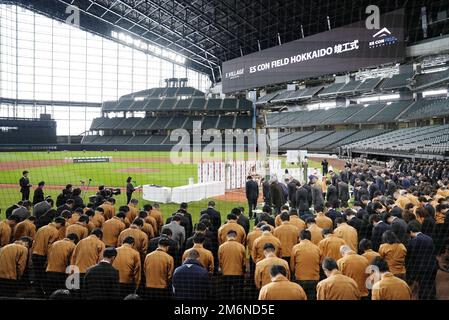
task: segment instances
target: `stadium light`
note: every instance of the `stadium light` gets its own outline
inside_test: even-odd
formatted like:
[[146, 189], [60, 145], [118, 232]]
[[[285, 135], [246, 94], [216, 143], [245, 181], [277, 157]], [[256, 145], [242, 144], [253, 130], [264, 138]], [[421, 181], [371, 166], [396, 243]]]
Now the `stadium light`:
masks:
[[400, 94], [392, 94], [390, 95], [384, 95], [379, 97], [380, 102], [381, 101], [392, 100], [396, 100], [400, 99]]
[[387, 101], [400, 99], [400, 94], [391, 94], [389, 95], [380, 95], [362, 98], [358, 99], [357, 102], [358, 104], [362, 104], [366, 102], [386, 101]]
[[424, 98], [427, 97], [432, 96], [447, 95], [448, 93], [448, 89], [437, 89], [439, 90], [434, 90], [424, 91], [422, 94]]

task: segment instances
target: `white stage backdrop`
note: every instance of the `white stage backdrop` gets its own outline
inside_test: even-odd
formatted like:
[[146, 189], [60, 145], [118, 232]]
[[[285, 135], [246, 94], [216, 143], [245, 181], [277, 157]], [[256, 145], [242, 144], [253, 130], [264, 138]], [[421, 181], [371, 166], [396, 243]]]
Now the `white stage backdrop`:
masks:
[[282, 164], [281, 160], [268, 160], [268, 173], [263, 161], [258, 160], [256, 161], [241, 161], [224, 163], [226, 162], [209, 162], [199, 163], [197, 171], [198, 173], [198, 183], [214, 182], [219, 181], [225, 181], [226, 189], [227, 190], [242, 188], [245, 186], [247, 176], [256, 174], [263, 178], [267, 174], [271, 175], [276, 174], [280, 180], [283, 174], [281, 164]]

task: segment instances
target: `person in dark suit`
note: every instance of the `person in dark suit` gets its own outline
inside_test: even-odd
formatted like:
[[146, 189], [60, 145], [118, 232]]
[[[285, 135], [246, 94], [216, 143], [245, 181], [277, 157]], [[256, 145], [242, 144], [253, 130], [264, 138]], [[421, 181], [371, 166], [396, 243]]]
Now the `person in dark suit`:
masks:
[[322, 167], [323, 176], [327, 175], [328, 171], [328, 168], [329, 164], [327, 160], [328, 159], [324, 159], [321, 163]]
[[259, 188], [258, 183], [254, 181], [252, 176], [250, 175], [247, 177], [247, 181], [245, 186], [246, 196], [248, 202], [249, 212], [249, 219], [252, 219], [253, 217], [252, 211], [256, 208], [259, 195]]
[[372, 246], [374, 251], [378, 251], [380, 246], [382, 243], [382, 236], [385, 231], [390, 230], [390, 226], [382, 220], [381, 219], [378, 214], [374, 214], [369, 217], [369, 221], [373, 226], [371, 239], [372, 243]]
[[388, 223], [389, 223], [391, 227], [391, 231], [393, 231], [401, 242], [402, 243], [406, 246], [407, 246], [409, 240], [409, 236], [407, 232], [408, 227], [406, 222], [402, 219], [395, 216], [389, 214], [385, 214], [384, 216], [384, 220]]
[[312, 203], [314, 207], [314, 208], [322, 206], [324, 206], [324, 201], [321, 188], [320, 187], [317, 183], [317, 179], [313, 177], [312, 182], [311, 190], [312, 194]]
[[418, 295], [420, 300], [426, 300], [435, 299], [436, 292], [435, 281], [437, 270], [437, 261], [434, 252], [434, 246], [432, 238], [426, 235], [421, 232], [421, 225], [416, 221], [411, 221], [408, 225], [408, 230], [411, 240], [408, 242], [406, 259], [405, 261], [407, 273], [406, 273], [408, 281], [416, 281], [419, 286], [419, 291]]
[[37, 205], [36, 204], [45, 200], [43, 189], [45, 185], [45, 183], [44, 181], [40, 181], [38, 184], [38, 187], [35, 189], [33, 197], [33, 205]]
[[342, 203], [346, 203], [349, 201], [350, 197], [348, 184], [347, 183], [343, 181], [339, 181], [338, 184], [338, 197], [341, 202]]
[[117, 254], [116, 248], [106, 248], [103, 252], [103, 259], [96, 265], [87, 270], [84, 279], [84, 298], [88, 300], [116, 300], [120, 299], [119, 271], [112, 267], [112, 264]]
[[161, 235], [150, 240], [148, 246], [148, 253], [150, 253], [154, 251], [158, 248], [159, 240], [164, 239], [168, 241], [168, 248], [167, 252], [174, 260], [174, 265], [178, 267], [181, 263], [181, 255], [182, 257], [178, 243], [174, 240], [172, 238], [172, 233], [171, 229], [167, 228], [166, 228], [161, 231]]
[[288, 194], [288, 198], [290, 206], [290, 207], [295, 208], [296, 208], [296, 192], [298, 187], [300, 187], [300, 182], [297, 180], [293, 178], [294, 179], [285, 179], [286, 185], [287, 183]]
[[275, 208], [275, 212], [276, 214], [280, 213], [281, 206], [285, 204], [284, 192], [277, 179], [274, 179], [270, 184], [269, 191], [270, 189], [270, 195], [271, 205]]
[[220, 228], [221, 224], [221, 213], [215, 209], [215, 202], [213, 201], [209, 201], [208, 204], [208, 208], [202, 211], [201, 210], [201, 215], [207, 214], [209, 217], [213, 226], [215, 231], [216, 231]]
[[31, 185], [28, 176], [29, 172], [25, 170], [24, 172], [23, 170], [22, 176], [19, 181], [20, 189], [21, 194], [22, 192], [22, 201], [27, 200], [29, 200], [30, 192]]
[[132, 195], [133, 193], [136, 189], [133, 184], [132, 181], [132, 177], [128, 177], [126, 181], [126, 190], [127, 200], [127, 204], [129, 204], [132, 198]]
[[244, 214], [243, 208], [235, 208], [230, 212], [236, 214], [237, 218], [237, 223], [243, 227], [245, 231], [246, 234], [248, 234], [250, 229], [250, 222], [249, 220]]
[[268, 181], [264, 178], [261, 181], [262, 183], [263, 197], [265, 205], [270, 204], [270, 185]]
[[73, 201], [74, 199], [74, 204], [73, 208], [75, 209], [80, 208], [84, 208], [85, 206], [81, 197], [81, 189], [79, 188], [75, 188], [73, 191], [71, 198]]
[[175, 269], [172, 280], [173, 296], [175, 300], [202, 300], [210, 298], [209, 291], [209, 278], [207, 269], [203, 267], [199, 261], [199, 252], [194, 249], [189, 251], [187, 258], [181, 266]]
[[299, 186], [301, 187], [297, 189], [296, 194], [296, 203], [298, 211], [298, 212], [301, 216], [308, 213], [309, 211], [310, 206], [308, 190], [303, 186]]
[[332, 181], [327, 180], [326, 183], [327, 187], [327, 191], [326, 196], [328, 202], [332, 204], [333, 203], [337, 200], [338, 200], [338, 192], [336, 186], [332, 185], [331, 182]]
[[186, 239], [192, 236], [193, 229], [193, 225], [192, 218], [191, 214], [187, 212], [188, 204], [184, 202], [180, 204], [180, 207], [177, 212], [173, 213], [171, 217], [170, 217], [166, 220], [166, 224], [169, 224], [174, 216], [177, 215], [181, 217], [181, 226], [184, 227], [185, 233], [185, 237]]

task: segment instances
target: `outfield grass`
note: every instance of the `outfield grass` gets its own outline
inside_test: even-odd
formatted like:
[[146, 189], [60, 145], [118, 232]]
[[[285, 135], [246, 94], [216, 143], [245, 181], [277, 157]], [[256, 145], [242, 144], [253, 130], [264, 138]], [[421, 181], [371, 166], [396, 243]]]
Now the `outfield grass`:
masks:
[[[88, 179], [92, 179], [91, 186], [105, 185], [111, 187], [125, 187], [127, 177], [131, 176], [137, 185], [148, 184], [155, 184], [172, 187], [188, 184], [189, 178], [193, 177], [196, 182], [197, 172], [197, 164], [184, 164], [180, 165], [171, 163], [169, 159], [170, 152], [153, 152], [145, 151], [125, 152], [121, 151], [117, 152], [111, 151], [106, 152], [92, 151], [80, 152], [66, 151], [53, 151], [51, 152], [10, 152], [0, 153], [0, 184], [10, 184], [15, 186], [3, 187], [0, 192], [0, 217], [4, 218], [5, 209], [20, 199], [18, 183], [23, 170], [28, 170], [30, 174], [30, 183], [34, 185], [43, 180], [49, 186], [63, 186], [70, 182], [75, 186], [80, 186], [80, 181], [85, 181], [87, 185]], [[93, 157], [95, 156], [111, 156], [114, 161], [107, 163], [68, 163], [46, 164], [45, 161], [61, 160], [72, 157]], [[224, 201], [216, 201], [218, 209], [225, 215], [233, 208], [237, 206], [247, 207], [246, 202]], [[200, 211], [207, 207], [207, 200], [196, 202], [191, 202], [189, 211], [193, 214], [194, 221], [198, 220]], [[163, 213], [167, 216], [178, 209], [178, 204], [162, 204]], [[55, 200], [60, 191], [48, 188], [44, 192]], [[116, 196], [117, 206], [126, 204], [126, 195]], [[86, 203], [89, 195], [93, 195], [96, 192], [91, 190], [83, 193]], [[141, 192], [137, 192], [133, 195], [140, 200], [142, 205], [148, 202], [141, 199]], [[42, 161], [41, 166], [32, 166], [29, 161]], [[319, 163], [309, 161], [309, 167], [320, 167]], [[228, 156], [227, 154], [223, 154], [225, 160]], [[192, 153], [192, 158], [198, 155]], [[285, 168], [285, 159], [283, 164]]]
[[[112, 152], [97, 152], [93, 151], [79, 152], [58, 151], [60, 152], [12, 152], [0, 153], [0, 184], [10, 184], [17, 185], [17, 187], [2, 188], [0, 195], [0, 217], [4, 219], [4, 213], [7, 208], [20, 199], [18, 183], [23, 170], [28, 170], [31, 184], [35, 185], [42, 180], [49, 186], [62, 186], [68, 183], [79, 186], [81, 181], [85, 181], [87, 186], [88, 179], [92, 179], [91, 186], [105, 185], [112, 187], [125, 187], [127, 177], [131, 176], [137, 185], [146, 184], [155, 184], [172, 187], [188, 184], [189, 178], [193, 177], [196, 182], [197, 172], [197, 164], [174, 164], [169, 161], [169, 152]], [[27, 167], [27, 161], [37, 161], [60, 160], [71, 157], [93, 157], [96, 156], [111, 156], [114, 160], [109, 163], [87, 163], [77, 164], [73, 163], [55, 164], [43, 164], [37, 167], [33, 166]], [[218, 210], [226, 214], [233, 208], [237, 206], [246, 206], [245, 203], [226, 201], [216, 201]], [[195, 221], [199, 220], [199, 212], [207, 207], [207, 200], [190, 203], [190, 210]], [[162, 204], [162, 210], [166, 216], [176, 211], [178, 204]], [[60, 191], [47, 188], [44, 192], [55, 200]], [[127, 196], [123, 194], [115, 197], [117, 201], [117, 206], [125, 204]], [[149, 202], [142, 199], [140, 191], [134, 194], [142, 205]], [[85, 191], [84, 196], [86, 203], [89, 195], [93, 195], [95, 191]], [[23, 165], [17, 164], [24, 160]], [[136, 161], [129, 161], [132, 157]], [[129, 158], [125, 161], [119, 160]], [[135, 172], [141, 170], [146, 172]], [[16, 167], [11, 169], [11, 165]]]

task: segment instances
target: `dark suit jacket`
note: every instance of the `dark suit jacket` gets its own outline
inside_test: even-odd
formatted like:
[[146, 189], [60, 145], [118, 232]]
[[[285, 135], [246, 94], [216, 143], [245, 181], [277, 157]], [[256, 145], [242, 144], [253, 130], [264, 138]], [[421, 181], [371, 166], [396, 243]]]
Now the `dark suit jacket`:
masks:
[[96, 265], [90, 268], [86, 273], [84, 280], [85, 286], [84, 291], [84, 295], [87, 300], [116, 300], [120, 299], [119, 278], [119, 272], [110, 264], [106, 262], [101, 262]]
[[339, 199], [342, 203], [345, 202], [347, 203], [349, 201], [350, 197], [348, 184], [345, 182], [339, 182], [338, 185], [338, 195]]
[[246, 233], [246, 236], [249, 232], [250, 226], [250, 222], [248, 218], [242, 214], [238, 217], [237, 223], [243, 227]]
[[216, 230], [216, 231], [220, 228], [221, 224], [221, 213], [213, 208], [210, 207], [206, 209], [202, 211], [201, 210], [201, 215], [206, 214], [210, 217], [213, 227], [214, 225], [214, 230]]
[[20, 192], [25, 192], [29, 190], [30, 189], [29, 184], [29, 179], [24, 177], [21, 177], [19, 181], [19, 184], [21, 188], [20, 187]]
[[259, 188], [257, 182], [256, 182], [253, 180], [248, 180], [245, 185], [246, 197], [249, 200], [257, 200], [259, 196]]
[[434, 246], [432, 238], [420, 232], [415, 238], [410, 239], [407, 248], [406, 264], [407, 276], [408, 279], [413, 280], [418, 279], [425, 276], [435, 270], [436, 266], [436, 260], [434, 254]]
[[161, 236], [153, 238], [149, 241], [148, 249], [148, 253], [150, 253], [154, 251], [158, 248], [158, 244], [159, 240], [163, 238], [168, 240], [169, 241], [169, 245], [167, 253], [171, 256], [173, 257], [175, 265], [178, 266], [181, 264], [181, 254], [177, 241], [174, 240], [170, 238], [165, 235], [161, 235]]
[[409, 240], [409, 236], [407, 231], [408, 225], [403, 219], [397, 218], [395, 219], [394, 219], [391, 225], [391, 231], [393, 231], [401, 242], [402, 243], [406, 246], [407, 246]]
[[311, 187], [312, 197], [312, 202], [315, 208], [320, 205], [324, 205], [324, 201], [322, 192], [321, 188], [317, 185], [315, 185]]
[[83, 199], [79, 196], [72, 196], [71, 199], [75, 201], [74, 209], [80, 208], [84, 208], [85, 206], [83, 202]]
[[297, 180], [293, 179], [293, 180], [289, 182], [287, 186], [288, 190], [288, 198], [291, 204], [291, 207], [296, 208], [296, 194], [297, 188], [300, 184]]
[[177, 300], [201, 300], [210, 298], [209, 291], [209, 282], [208, 271], [196, 260], [187, 259], [183, 265], [179, 267], [174, 271], [172, 283], [173, 289], [173, 297]]
[[36, 188], [34, 192], [33, 199], [33, 205], [34, 205], [40, 202], [45, 200], [44, 195], [43, 189], [41, 188]]
[[390, 230], [390, 226], [386, 223], [382, 221], [372, 229], [372, 238], [371, 236], [372, 246], [374, 251], [378, 251], [380, 246], [382, 243], [382, 236], [385, 231]]
[[279, 208], [283, 205], [285, 204], [285, 200], [283, 190], [279, 183], [277, 182], [272, 182], [270, 185], [270, 199], [271, 203], [275, 208]]
[[338, 195], [337, 188], [333, 185], [329, 185], [327, 189], [327, 191], [326, 196], [327, 200], [331, 205], [335, 203], [336, 200], [338, 200]]
[[310, 204], [308, 200], [308, 190], [303, 186], [296, 191], [296, 202], [297, 208], [299, 212], [305, 212], [309, 210], [310, 206]]

